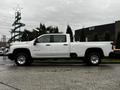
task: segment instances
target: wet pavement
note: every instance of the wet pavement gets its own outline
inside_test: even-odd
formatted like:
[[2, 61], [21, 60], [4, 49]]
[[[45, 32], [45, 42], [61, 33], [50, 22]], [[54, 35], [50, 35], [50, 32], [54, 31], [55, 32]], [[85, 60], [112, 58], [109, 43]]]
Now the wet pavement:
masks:
[[46, 63], [48, 64], [38, 63], [33, 63], [31, 66], [21, 67], [16, 66], [13, 62], [7, 59], [3, 61], [3, 57], [0, 57], [0, 90], [120, 90], [120, 64], [103, 64], [99, 66], [86, 66], [80, 63], [76, 64], [58, 64], [58, 63], [53, 65], [53, 64]]

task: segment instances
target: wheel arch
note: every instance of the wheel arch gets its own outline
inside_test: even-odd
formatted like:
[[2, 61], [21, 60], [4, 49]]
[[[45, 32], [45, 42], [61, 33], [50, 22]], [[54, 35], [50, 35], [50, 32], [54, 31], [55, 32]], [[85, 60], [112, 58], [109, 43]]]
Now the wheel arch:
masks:
[[19, 52], [25, 53], [29, 55], [31, 59], [31, 54], [29, 49], [27, 48], [16, 48], [15, 50], [14, 48], [13, 54], [14, 56]]
[[101, 58], [105, 57], [104, 56], [103, 50], [100, 48], [88, 48], [85, 53], [85, 57], [90, 53], [96, 52], [99, 53]]

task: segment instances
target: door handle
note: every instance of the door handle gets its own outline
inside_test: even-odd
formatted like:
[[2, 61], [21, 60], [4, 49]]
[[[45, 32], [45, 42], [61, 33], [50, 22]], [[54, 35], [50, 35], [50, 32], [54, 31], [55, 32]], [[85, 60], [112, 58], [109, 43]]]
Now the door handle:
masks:
[[50, 44], [46, 44], [46, 46], [52, 46]]
[[68, 44], [63, 44], [64, 46], [68, 46]]

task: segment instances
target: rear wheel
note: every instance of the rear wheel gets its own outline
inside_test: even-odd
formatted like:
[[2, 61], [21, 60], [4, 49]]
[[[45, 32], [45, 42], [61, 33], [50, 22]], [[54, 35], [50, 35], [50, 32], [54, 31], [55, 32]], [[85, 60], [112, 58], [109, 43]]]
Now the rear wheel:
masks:
[[93, 52], [94, 53], [89, 53], [86, 58], [86, 61], [87, 65], [94, 65], [92, 66], [99, 65], [101, 63], [101, 59], [99, 53]]
[[18, 66], [22, 66], [29, 65], [33, 62], [32, 61], [26, 53], [17, 53], [15, 56], [15, 62]]

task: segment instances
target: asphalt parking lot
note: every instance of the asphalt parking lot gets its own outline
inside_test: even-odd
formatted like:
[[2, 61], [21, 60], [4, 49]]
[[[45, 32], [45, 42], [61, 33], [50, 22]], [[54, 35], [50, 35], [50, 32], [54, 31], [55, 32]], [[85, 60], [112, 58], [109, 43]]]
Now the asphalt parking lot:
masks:
[[75, 64], [58, 64], [58, 63], [53, 65], [53, 64], [46, 63], [48, 64], [36, 63], [38, 64], [34, 63], [31, 66], [21, 67], [16, 66], [15, 64], [7, 59], [3, 61], [3, 57], [0, 57], [0, 90], [120, 90], [120, 64], [102, 64], [99, 66], [93, 66], [95, 67], [89, 66], [85, 66], [85, 65], [81, 63]]

